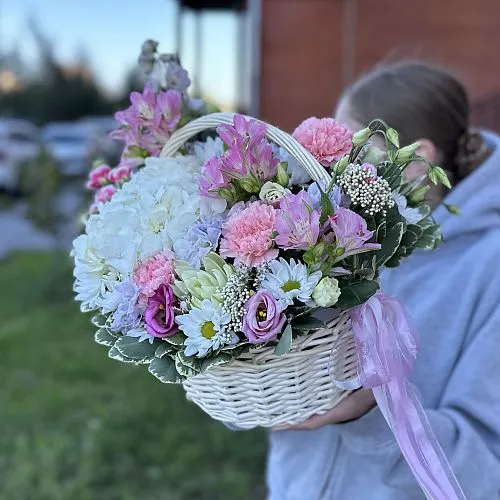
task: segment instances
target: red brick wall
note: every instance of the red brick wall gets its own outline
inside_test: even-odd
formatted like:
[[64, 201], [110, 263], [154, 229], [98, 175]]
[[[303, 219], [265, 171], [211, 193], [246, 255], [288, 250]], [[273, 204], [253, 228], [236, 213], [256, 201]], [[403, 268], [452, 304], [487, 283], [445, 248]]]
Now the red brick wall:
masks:
[[332, 111], [335, 98], [341, 89], [339, 55], [341, 40], [340, 36], [341, 4], [338, 0], [262, 0], [262, 52], [260, 117], [289, 130], [293, 130], [304, 118], [314, 115], [320, 116]]
[[[356, 0], [357, 10], [355, 16], [355, 56], [353, 76], [370, 69], [379, 62], [411, 57], [428, 59], [452, 69], [464, 80], [470, 91], [472, 99], [482, 101], [486, 98], [500, 93], [500, 0], [419, 0], [415, 2], [396, 0]], [[306, 116], [330, 114], [341, 89], [343, 3], [351, 0], [263, 0], [263, 14], [261, 100], [261, 116], [288, 129], [294, 126]], [[478, 122], [482, 116], [476, 116]]]

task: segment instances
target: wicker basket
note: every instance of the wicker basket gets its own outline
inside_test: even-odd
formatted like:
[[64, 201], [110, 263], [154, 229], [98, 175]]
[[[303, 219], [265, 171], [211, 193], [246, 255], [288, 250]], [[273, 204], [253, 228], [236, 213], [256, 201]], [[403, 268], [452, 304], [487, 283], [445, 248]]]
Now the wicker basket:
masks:
[[[213, 418], [241, 429], [250, 429], [258, 426], [269, 427], [299, 423], [314, 415], [323, 413], [333, 408], [348, 395], [348, 391], [339, 389], [332, 380], [353, 380], [357, 374], [355, 346], [351, 330], [349, 312], [344, 312], [329, 321], [326, 328], [293, 340], [291, 352], [278, 358], [274, 353], [274, 346], [258, 347], [229, 364], [210, 368], [203, 374], [187, 379], [183, 384], [189, 399], [195, 403]], [[285, 149], [306, 169], [313, 179], [331, 181], [330, 177], [326, 170], [290, 135], [271, 125], [267, 125], [267, 137]], [[162, 151], [162, 156], [173, 156], [190, 138], [203, 131], [225, 123], [232, 124], [234, 115], [230, 113], [216, 113], [193, 121], [173, 134]]]

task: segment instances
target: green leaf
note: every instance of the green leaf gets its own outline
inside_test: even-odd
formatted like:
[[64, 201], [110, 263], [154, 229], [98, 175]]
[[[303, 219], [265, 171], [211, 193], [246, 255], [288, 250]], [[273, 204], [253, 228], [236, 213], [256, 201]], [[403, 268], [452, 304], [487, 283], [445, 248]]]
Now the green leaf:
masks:
[[445, 203], [444, 204], [445, 208], [449, 211], [448, 212], [454, 215], [461, 215], [461, 212], [459, 207], [458, 206]]
[[318, 330], [326, 327], [325, 322], [311, 315], [303, 315], [292, 321], [292, 325], [293, 329], [302, 330]]
[[99, 328], [102, 328], [106, 326], [107, 321], [108, 317], [106, 315], [100, 314], [96, 314], [98, 315], [94, 315], [91, 319], [91, 323]]
[[334, 213], [335, 211], [333, 207], [332, 203], [327, 194], [320, 188], [321, 198], [321, 202], [322, 210], [321, 214], [320, 223], [321, 225], [325, 223]]
[[[414, 247], [419, 239], [423, 235], [423, 230], [419, 226], [411, 225], [413, 226], [408, 226], [406, 231], [403, 235], [401, 241], [401, 245], [407, 247]], [[411, 228], [418, 228], [418, 231]]]
[[178, 351], [175, 356], [175, 366], [178, 373], [182, 376], [187, 378], [190, 377], [195, 376], [201, 373], [202, 359], [190, 356], [186, 356], [183, 351]]
[[435, 248], [435, 239], [433, 236], [427, 235], [423, 235], [418, 241], [416, 246], [421, 249], [430, 250]]
[[108, 356], [112, 359], [127, 363], [135, 363], [137, 364], [136, 360], [127, 357], [122, 355], [120, 351], [115, 347], [113, 345], [109, 351]]
[[166, 336], [163, 340], [169, 343], [177, 346], [181, 346], [184, 345], [184, 340], [185, 342], [186, 336], [181, 332], [180, 332], [175, 335], [167, 337]]
[[114, 335], [111, 334], [108, 329], [102, 328], [96, 332], [95, 337], [95, 341], [99, 344], [109, 346], [114, 346], [115, 342], [116, 342], [118, 337]]
[[382, 243], [382, 247], [377, 253], [377, 263], [376, 261], [377, 268], [383, 266], [395, 253], [401, 242], [401, 240], [405, 230], [403, 222], [397, 222], [388, 232]]
[[176, 369], [174, 360], [169, 356], [165, 356], [161, 358], [156, 358], [151, 362], [149, 366], [148, 371], [162, 382], [165, 383], [178, 383], [183, 382], [184, 378], [180, 376]]
[[400, 144], [399, 140], [399, 136], [398, 132], [394, 129], [392, 128], [388, 128], [386, 132], [387, 138], [390, 142], [392, 144], [397, 148], [399, 148]]
[[349, 309], [365, 302], [379, 290], [379, 283], [375, 280], [372, 281], [364, 280], [343, 287], [337, 306], [342, 310]]
[[204, 358], [201, 364], [200, 371], [203, 372], [214, 366], [217, 366], [227, 364], [234, 360], [240, 353], [238, 355], [221, 352], [216, 355], [208, 358]]
[[160, 358], [161, 358], [167, 354], [169, 354], [174, 353], [176, 349], [175, 348], [172, 344], [163, 341], [160, 344], [157, 348], [155, 352], [155, 357]]
[[283, 332], [279, 341], [274, 351], [275, 355], [279, 357], [289, 352], [291, 348], [292, 344], [292, 328], [290, 324], [288, 324]]
[[394, 255], [393, 257], [386, 262], [385, 266], [388, 268], [394, 268], [399, 266], [402, 259], [402, 257], [398, 255]]
[[115, 347], [122, 355], [134, 360], [136, 363], [148, 363], [154, 359], [156, 349], [158, 345], [158, 342], [150, 343], [146, 340], [139, 342], [138, 338], [132, 337], [124, 336], [116, 340]]
[[375, 241], [379, 243], [381, 243], [385, 238], [387, 234], [387, 226], [386, 221], [382, 221], [378, 226], [376, 230], [375, 237]]

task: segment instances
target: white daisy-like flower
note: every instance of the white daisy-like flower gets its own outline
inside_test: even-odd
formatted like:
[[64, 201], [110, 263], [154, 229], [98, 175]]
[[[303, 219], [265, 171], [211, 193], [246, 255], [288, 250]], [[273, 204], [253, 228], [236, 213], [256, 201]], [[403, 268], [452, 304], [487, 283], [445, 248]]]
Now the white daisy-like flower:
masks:
[[416, 224], [421, 221], [423, 217], [418, 209], [407, 206], [407, 198], [401, 194], [393, 191], [392, 196], [398, 208], [399, 213], [406, 219], [409, 224]]
[[294, 298], [304, 303], [308, 303], [311, 299], [312, 292], [321, 279], [322, 275], [321, 271], [317, 271], [309, 274], [305, 265], [292, 259], [288, 263], [285, 259], [281, 258], [278, 260], [274, 260], [269, 263], [269, 272], [265, 274], [261, 284], [261, 288], [268, 290], [277, 301], [282, 309], [293, 304]]
[[191, 309], [188, 314], [180, 315], [176, 317], [176, 321], [180, 328], [187, 337], [184, 343], [185, 348], [184, 351], [187, 356], [205, 357], [210, 350], [215, 350], [220, 349], [223, 345], [232, 343], [233, 338], [233, 334], [225, 329], [225, 326], [229, 324], [231, 320], [231, 316], [228, 312], [224, 312], [219, 305], [215, 304], [209, 300], [206, 299], [201, 302], [201, 307]]
[[140, 342], [146, 341], [153, 345], [155, 338], [155, 337], [147, 332], [144, 324], [135, 328], [133, 328], [129, 330], [125, 333], [126, 336], [131, 337], [137, 338], [139, 343]]

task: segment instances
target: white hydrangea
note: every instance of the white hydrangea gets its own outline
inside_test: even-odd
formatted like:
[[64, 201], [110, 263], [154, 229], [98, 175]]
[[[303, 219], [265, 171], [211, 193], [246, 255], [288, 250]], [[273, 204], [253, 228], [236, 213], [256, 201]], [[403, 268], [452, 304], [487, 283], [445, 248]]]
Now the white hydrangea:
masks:
[[198, 180], [201, 164], [197, 157], [193, 155], [184, 157], [166, 158], [150, 158], [146, 160], [146, 166], [139, 172], [114, 195], [111, 201], [100, 207], [100, 212], [91, 216], [87, 222], [85, 234], [78, 237], [74, 242], [72, 254], [75, 260], [75, 281], [74, 288], [83, 311], [88, 311], [100, 308], [105, 313], [115, 311], [120, 298], [115, 289], [117, 284], [132, 277], [138, 266], [161, 250], [172, 249], [174, 241], [183, 237], [198, 218], [200, 211], [200, 198], [198, 186]]
[[203, 142], [199, 142], [195, 143], [194, 148], [195, 154], [201, 163], [204, 164], [212, 158], [222, 156], [224, 152], [224, 148], [223, 141], [219, 137], [213, 138], [209, 137]]

